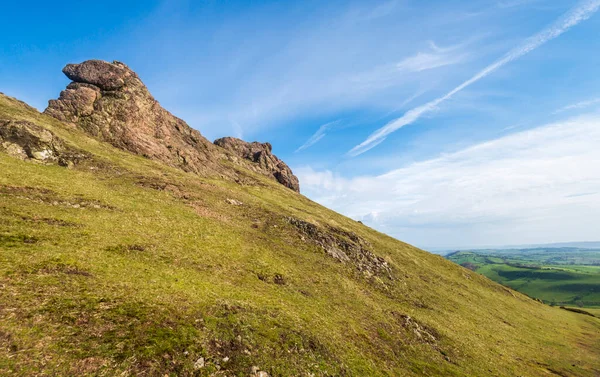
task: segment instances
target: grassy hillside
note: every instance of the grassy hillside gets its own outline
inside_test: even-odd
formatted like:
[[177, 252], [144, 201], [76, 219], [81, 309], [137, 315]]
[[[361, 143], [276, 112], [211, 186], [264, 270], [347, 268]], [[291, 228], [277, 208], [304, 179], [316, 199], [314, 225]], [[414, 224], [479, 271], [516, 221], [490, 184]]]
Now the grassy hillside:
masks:
[[600, 250], [578, 249], [549, 249], [545, 250], [531, 249], [520, 250], [489, 250], [457, 252], [449, 255], [448, 259], [467, 267], [495, 281], [552, 305], [561, 305], [600, 308]]
[[[325, 208], [263, 176], [241, 171], [253, 184], [242, 184], [186, 173], [119, 150], [91, 138], [12, 99], [0, 95], [0, 119], [25, 119], [52, 131], [72, 147], [86, 152], [90, 157], [71, 168], [22, 161], [0, 152], [0, 375], [32, 376], [37, 375], [249, 376], [264, 371], [273, 376], [402, 376], [406, 375], [485, 376], [594, 376], [600, 374], [600, 319], [544, 305], [451, 262], [391, 238]], [[333, 244], [354, 256], [340, 263], [334, 249], [322, 247]]]

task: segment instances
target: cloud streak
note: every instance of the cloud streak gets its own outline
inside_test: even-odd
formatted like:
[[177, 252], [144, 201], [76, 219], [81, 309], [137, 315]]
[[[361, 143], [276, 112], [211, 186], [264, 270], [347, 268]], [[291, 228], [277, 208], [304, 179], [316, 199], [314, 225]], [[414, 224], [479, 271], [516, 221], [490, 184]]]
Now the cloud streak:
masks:
[[299, 152], [308, 148], [319, 142], [322, 138], [326, 136], [326, 132], [341, 121], [337, 120], [336, 121], [330, 122], [322, 125], [304, 144], [295, 150], [295, 153]]
[[595, 105], [600, 104], [600, 98], [596, 98], [589, 100], [583, 101], [567, 106], [555, 111], [553, 114], [557, 114], [568, 111], [582, 109]]
[[352, 157], [359, 155], [371, 149], [383, 141], [388, 135], [405, 126], [413, 123], [419, 119], [424, 115], [433, 111], [442, 103], [446, 101], [464, 89], [489, 75], [505, 65], [525, 55], [564, 33], [581, 22], [586, 20], [592, 16], [600, 7], [600, 0], [588, 0], [578, 5], [554, 23], [553, 25], [529, 38], [520, 46], [510, 51], [503, 57], [485, 68], [469, 79], [453, 89], [445, 95], [418, 107], [410, 110], [401, 117], [390, 122], [373, 133], [365, 140], [350, 150], [347, 154]]

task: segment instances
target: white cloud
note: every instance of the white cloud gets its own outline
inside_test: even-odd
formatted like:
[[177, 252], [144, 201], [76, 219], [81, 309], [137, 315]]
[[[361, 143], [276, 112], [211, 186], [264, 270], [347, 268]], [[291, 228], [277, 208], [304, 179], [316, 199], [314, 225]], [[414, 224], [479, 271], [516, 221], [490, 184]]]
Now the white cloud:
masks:
[[404, 240], [424, 246], [472, 245], [483, 244], [536, 243], [598, 239], [597, 224], [600, 212], [600, 117], [588, 116], [517, 133], [436, 158], [407, 166], [379, 176], [365, 176], [347, 179], [328, 171], [317, 172], [309, 168], [295, 169], [300, 179], [304, 193], [318, 202], [353, 218], [362, 220], [385, 232]]
[[369, 150], [384, 140], [388, 135], [405, 126], [413, 123], [425, 114], [434, 111], [442, 103], [451, 98], [456, 94], [464, 89], [489, 75], [505, 65], [519, 58], [536, 49], [547, 42], [559, 36], [573, 27], [592, 16], [600, 7], [600, 0], [588, 0], [573, 9], [551, 26], [526, 40], [524, 44], [510, 51], [503, 57], [485, 68], [472, 77], [449, 92], [445, 95], [409, 111], [405, 115], [390, 122], [373, 133], [366, 140], [352, 148], [348, 153], [349, 156], [356, 156]]

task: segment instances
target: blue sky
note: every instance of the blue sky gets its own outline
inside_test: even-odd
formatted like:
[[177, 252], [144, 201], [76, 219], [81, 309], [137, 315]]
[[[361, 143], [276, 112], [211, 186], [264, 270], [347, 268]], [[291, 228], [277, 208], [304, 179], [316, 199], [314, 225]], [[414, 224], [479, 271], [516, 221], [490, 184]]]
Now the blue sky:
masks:
[[64, 64], [93, 58], [123, 61], [137, 72], [163, 106], [211, 139], [228, 135], [273, 143], [275, 153], [287, 162], [299, 176], [303, 193], [316, 201], [403, 240], [426, 248], [597, 240], [600, 211], [600, 47], [600, 0], [570, 1], [538, 0], [422, 1], [415, 0], [266, 2], [254, 1], [157, 1], [127, 2], [106, 0], [101, 2], [8, 2], [0, 16], [0, 91], [26, 101], [41, 110], [69, 82], [60, 72]]

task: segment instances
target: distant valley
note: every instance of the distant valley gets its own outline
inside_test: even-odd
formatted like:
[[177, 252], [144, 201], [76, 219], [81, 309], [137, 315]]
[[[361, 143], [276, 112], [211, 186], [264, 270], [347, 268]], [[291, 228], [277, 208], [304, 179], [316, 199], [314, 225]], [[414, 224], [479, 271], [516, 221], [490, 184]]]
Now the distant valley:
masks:
[[540, 300], [549, 305], [569, 306], [591, 308], [600, 308], [600, 248], [597, 243], [580, 243], [591, 248], [567, 246], [561, 247], [546, 246], [542, 247], [511, 249], [488, 249], [457, 251], [446, 254], [446, 258], [458, 264], [481, 274], [497, 282]]

